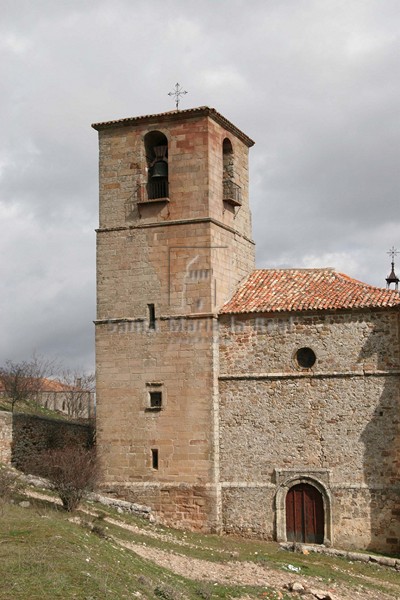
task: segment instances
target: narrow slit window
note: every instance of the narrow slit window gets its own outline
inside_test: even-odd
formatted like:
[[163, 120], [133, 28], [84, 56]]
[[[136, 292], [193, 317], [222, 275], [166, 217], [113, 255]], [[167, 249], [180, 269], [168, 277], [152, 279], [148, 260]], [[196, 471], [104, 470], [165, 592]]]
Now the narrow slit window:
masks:
[[153, 469], [158, 470], [159, 461], [158, 458], [158, 449], [151, 449], [152, 459], [152, 467]]
[[155, 307], [155, 305], [153, 304], [148, 304], [148, 323], [149, 329], [155, 330], [156, 326]]

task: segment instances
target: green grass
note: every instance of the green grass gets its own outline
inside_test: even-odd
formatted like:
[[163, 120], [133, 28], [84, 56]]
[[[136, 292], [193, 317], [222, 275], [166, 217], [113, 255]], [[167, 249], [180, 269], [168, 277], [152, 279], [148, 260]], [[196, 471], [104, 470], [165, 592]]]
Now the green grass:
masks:
[[[400, 578], [397, 572], [374, 564], [352, 563], [344, 559], [315, 554], [304, 555], [281, 550], [277, 544], [228, 536], [206, 535], [180, 531], [155, 525], [129, 515], [121, 515], [110, 509], [91, 503], [87, 504], [88, 508], [100, 512], [100, 519], [79, 512], [82, 523], [70, 522], [70, 515], [46, 501], [36, 500], [27, 509], [15, 504], [0, 503], [0, 600], [20, 599], [45, 600], [63, 598], [82, 600], [108, 599], [193, 600], [220, 600], [245, 596], [266, 600], [277, 598], [273, 590], [263, 587], [249, 587], [199, 582], [181, 577], [121, 547], [116, 540], [129, 541], [195, 558], [216, 562], [237, 561], [249, 561], [287, 572], [288, 564], [300, 567], [300, 574], [315, 577], [328, 588], [335, 582], [359, 589], [361, 585], [375, 591], [378, 599], [380, 590], [392, 594], [393, 598], [400, 598]], [[140, 532], [132, 532], [107, 522], [107, 516], [120, 522], [138, 526]], [[282, 596], [283, 600], [294, 597], [289, 593]], [[290, 579], [297, 579], [294, 573]]]
[[135, 598], [135, 592], [140, 592], [144, 598], [167, 600], [180, 600], [184, 598], [228, 598], [250, 593], [254, 596], [265, 591], [265, 588], [245, 588], [238, 586], [216, 586], [199, 583], [177, 576], [151, 562], [144, 560], [110, 540], [92, 533], [89, 529], [68, 521], [69, 515], [52, 507], [45, 507], [40, 501], [28, 509], [5, 503], [0, 510], [0, 598], [6, 600], [15, 599], [46, 600], [62, 598], [85, 600]]
[[[140, 532], [133, 533], [108, 524], [109, 532], [124, 540], [140, 543], [145, 542], [147, 546], [174, 552], [187, 556], [215, 562], [240, 561], [248, 561], [274, 568], [287, 571], [289, 564], [300, 568], [300, 575], [315, 577], [328, 586], [334, 582], [339, 582], [356, 587], [362, 585], [372, 590], [390, 592], [390, 586], [394, 586], [398, 589], [393, 592], [393, 597], [400, 598], [400, 574], [394, 570], [372, 563], [353, 562], [341, 557], [335, 557], [324, 554], [311, 553], [306, 555], [284, 551], [277, 543], [231, 536], [206, 535], [153, 525], [136, 517], [129, 515], [117, 515], [111, 510], [102, 510], [103, 514], [110, 514], [114, 520], [119, 520], [123, 523], [133, 524], [140, 528]], [[161, 541], [148, 536], [147, 531], [152, 531], [166, 536], [167, 540]]]
[[[244, 538], [233, 536], [204, 535], [153, 525], [136, 517], [129, 515], [115, 515], [112, 510], [102, 510], [104, 515], [110, 515], [114, 520], [138, 526], [141, 531], [133, 533], [105, 522], [109, 532], [123, 540], [132, 541], [139, 543], [145, 542], [147, 546], [176, 552], [187, 556], [216, 562], [241, 561], [248, 561], [278, 569], [286, 570], [288, 564], [299, 567], [302, 574], [318, 577], [329, 584], [332, 580], [357, 583], [360, 577], [368, 576], [376, 579], [376, 586], [381, 586], [385, 582], [398, 584], [400, 589], [400, 576], [396, 571], [371, 563], [351, 562], [344, 558], [312, 553], [306, 555], [284, 551], [277, 543]], [[148, 536], [149, 531], [165, 536], [167, 540], [161, 541]]]
[[[31, 414], [40, 416], [45, 417], [70, 421], [75, 420], [60, 411], [55, 411], [47, 408], [36, 402], [32, 400], [26, 400], [28, 401], [19, 402], [15, 404], [14, 408], [14, 412], [17, 413]], [[0, 411], [5, 411], [12, 412], [12, 408], [11, 403], [7, 398], [2, 397], [0, 400]]]

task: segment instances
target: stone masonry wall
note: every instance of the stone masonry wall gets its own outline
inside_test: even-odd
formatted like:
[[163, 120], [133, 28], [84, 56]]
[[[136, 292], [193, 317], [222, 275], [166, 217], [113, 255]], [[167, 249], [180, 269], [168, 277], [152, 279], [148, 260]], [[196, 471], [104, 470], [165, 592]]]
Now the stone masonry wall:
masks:
[[214, 515], [216, 500], [212, 489], [199, 485], [182, 484], [176, 485], [155, 482], [142, 487], [125, 485], [115, 485], [108, 490], [112, 494], [135, 503], [151, 505], [153, 511], [166, 523], [179, 529], [188, 529], [215, 531], [219, 530], [209, 515]]
[[89, 425], [53, 419], [15, 412], [12, 416], [13, 426], [12, 461], [13, 465], [22, 471], [27, 470], [37, 454], [44, 450], [55, 448], [61, 448], [67, 446], [74, 446], [89, 447], [93, 445], [93, 428]]
[[0, 463], [7, 464], [11, 464], [12, 433], [12, 414], [8, 412], [2, 411], [0, 413]]
[[[400, 509], [398, 476], [400, 463], [398, 314], [389, 310], [373, 313], [302, 316], [275, 319], [250, 317], [221, 319], [220, 336], [220, 463], [224, 525], [227, 530], [259, 531], [267, 537], [276, 537], [282, 529], [277, 509], [278, 493], [283, 482], [288, 489], [291, 479], [324, 482], [326, 511], [331, 515], [331, 523], [326, 524], [332, 542], [343, 547], [360, 547], [396, 552], [400, 545]], [[312, 370], [301, 369], [296, 362], [295, 353], [299, 347], [311, 347], [318, 358]]]
[[301, 373], [294, 356], [298, 347], [311, 346], [316, 353], [317, 361], [312, 372], [357, 372], [372, 370], [397, 369], [400, 364], [399, 329], [398, 313], [392, 311], [366, 312], [325, 315], [281, 315], [276, 317], [259, 315], [253, 316], [240, 315], [224, 316], [221, 320], [221, 373]]
[[[129, 499], [151, 505], [171, 523], [184, 522], [193, 527], [216, 528], [218, 523], [216, 453], [216, 400], [214, 324], [218, 307], [227, 299], [239, 282], [254, 266], [254, 245], [251, 239], [251, 222], [247, 196], [248, 180], [247, 162], [248, 148], [240, 139], [208, 117], [181, 114], [167, 119], [156, 117], [129, 125], [100, 131], [100, 226], [97, 239], [97, 321], [96, 325], [97, 399], [97, 442], [104, 470], [104, 485]], [[151, 131], [160, 131], [168, 139], [168, 199], [151, 203], [144, 193], [148, 173], [143, 139]], [[235, 183], [242, 187], [243, 205], [240, 211], [229, 210], [223, 201], [223, 141], [228, 136], [233, 146]], [[162, 393], [162, 406], [157, 410], [151, 410], [149, 395], [154, 389]], [[154, 305], [156, 322], [150, 327], [148, 305]], [[159, 462], [154, 464], [154, 451]]]
[[[98, 254], [98, 319], [113, 317], [142, 317], [146, 296], [156, 297], [159, 314], [178, 314], [208, 312], [225, 302], [241, 279], [254, 268], [254, 244], [251, 240], [251, 219], [248, 197], [248, 149], [243, 142], [209, 118], [201, 117], [165, 124], [163, 120], [100, 132], [100, 225], [97, 250]], [[144, 136], [155, 129], [160, 131], [168, 138], [169, 202], [145, 203], [139, 192], [147, 178]], [[242, 207], [232, 212], [222, 198], [222, 145], [227, 136], [234, 146], [235, 180], [242, 190]]]
[[[205, 323], [203, 331], [189, 333], [186, 328], [202, 326], [199, 320], [183, 320], [176, 323], [176, 332], [171, 322], [164, 320], [157, 323], [157, 331], [130, 332], [130, 324], [110, 327], [106, 325], [99, 327], [98, 358], [102, 363], [98, 389], [101, 393], [97, 408], [98, 427], [97, 438], [106, 468], [105, 472], [106, 480], [118, 484], [160, 480], [166, 482], [200, 484], [207, 482], [210, 476], [211, 412], [211, 363], [212, 357]], [[162, 405], [159, 410], [151, 410], [149, 392], [154, 389], [162, 392]], [[151, 448], [159, 449], [159, 469], [152, 468]], [[196, 361], [195, 352], [199, 355]]]
[[[214, 218], [251, 239], [252, 234], [248, 195], [248, 148], [240, 139], [208, 117], [183, 117], [166, 123], [162, 118], [129, 126], [99, 131], [100, 175], [100, 229], [127, 226], [134, 226], [139, 222], [143, 225], [193, 218]], [[151, 131], [160, 131], [168, 139], [168, 167], [169, 203], [143, 203], [145, 196], [142, 192], [147, 181], [147, 165], [144, 138]], [[225, 138], [229, 139], [233, 147], [234, 181], [242, 189], [242, 206], [240, 210], [232, 210], [222, 201], [222, 183], [223, 177], [222, 154], [223, 142]]]

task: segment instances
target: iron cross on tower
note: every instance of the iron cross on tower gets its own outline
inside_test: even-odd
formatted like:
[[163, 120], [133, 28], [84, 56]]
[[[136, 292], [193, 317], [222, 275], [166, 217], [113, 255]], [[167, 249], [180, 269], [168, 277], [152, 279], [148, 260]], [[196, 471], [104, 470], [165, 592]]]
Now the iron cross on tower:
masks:
[[182, 89], [179, 83], [176, 83], [175, 87], [175, 91], [171, 92], [168, 93], [169, 96], [174, 96], [175, 99], [176, 109], [179, 110], [179, 107], [180, 97], [187, 94], [188, 92]]
[[389, 275], [386, 279], [387, 285], [387, 289], [390, 289], [390, 285], [393, 283], [395, 287], [395, 290], [398, 290], [399, 278], [396, 276], [394, 268], [395, 264], [395, 256], [400, 253], [399, 252], [393, 245], [392, 248], [386, 253], [391, 256], [391, 272]]

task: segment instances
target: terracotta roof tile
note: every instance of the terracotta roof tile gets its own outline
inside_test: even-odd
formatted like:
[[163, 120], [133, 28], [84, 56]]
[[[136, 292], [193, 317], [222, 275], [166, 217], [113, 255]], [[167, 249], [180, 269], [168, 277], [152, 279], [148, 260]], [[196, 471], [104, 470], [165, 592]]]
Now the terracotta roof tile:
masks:
[[[57, 380], [45, 379], [42, 380], [42, 383], [39, 387], [41, 392], [63, 392], [71, 390], [78, 389], [71, 386], [63, 383]], [[5, 388], [4, 389], [4, 385], [0, 380], [0, 392], [4, 392]]]
[[351, 278], [332, 269], [288, 269], [254, 270], [238, 289], [232, 298], [221, 309], [220, 313], [284, 312], [368, 308], [400, 307], [400, 294], [393, 290], [388, 290], [372, 286]]

